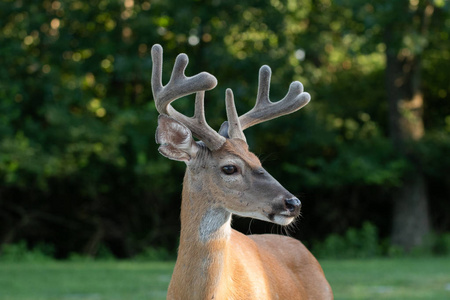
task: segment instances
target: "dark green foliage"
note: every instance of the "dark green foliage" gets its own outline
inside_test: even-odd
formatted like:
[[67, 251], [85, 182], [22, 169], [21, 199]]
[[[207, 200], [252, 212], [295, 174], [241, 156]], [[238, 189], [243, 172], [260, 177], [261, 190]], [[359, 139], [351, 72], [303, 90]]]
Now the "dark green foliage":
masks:
[[[307, 241], [324, 238], [333, 232], [339, 235], [369, 219], [376, 225], [382, 238], [390, 234], [391, 190], [402, 184], [405, 174], [418, 167], [422, 168], [429, 182], [430, 203], [434, 226], [438, 232], [449, 231], [449, 151], [450, 115], [448, 75], [450, 51], [449, 46], [448, 4], [437, 2], [428, 42], [423, 47], [423, 87], [426, 100], [425, 121], [429, 133], [420, 144], [411, 145], [420, 154], [412, 158], [400, 156], [388, 139], [386, 93], [384, 89], [384, 45], [379, 41], [381, 25], [373, 17], [380, 18], [389, 5], [379, 0], [375, 4], [320, 1], [150, 1], [44, 1], [39, 2], [5, 1], [0, 3], [0, 244], [17, 243], [23, 239], [33, 246], [42, 241], [55, 246], [54, 256], [67, 257], [73, 252], [89, 256], [110, 257], [109, 248], [116, 257], [132, 257], [142, 252], [149, 257], [157, 257], [175, 252], [179, 230], [179, 211], [184, 164], [170, 161], [159, 155], [154, 140], [157, 116], [150, 87], [151, 62], [150, 49], [154, 43], [162, 44], [165, 52], [163, 82], [167, 82], [176, 54], [186, 52], [190, 57], [187, 75], [206, 70], [218, 77], [218, 87], [206, 94], [207, 120], [216, 129], [224, 120], [224, 90], [229, 86], [233, 89], [240, 114], [250, 109], [256, 96], [258, 68], [263, 64], [272, 66], [271, 100], [276, 101], [284, 96], [291, 81], [300, 80], [312, 97], [312, 103], [296, 114], [259, 125], [246, 132], [251, 147], [262, 159], [267, 169], [292, 192], [301, 196], [304, 209], [298, 236]], [[193, 112], [192, 97], [175, 104], [182, 112]], [[405, 41], [414, 40], [415, 36], [405, 28]], [[250, 230], [257, 233], [261, 228], [256, 221]], [[238, 228], [246, 232], [249, 224], [243, 223]]]
[[433, 249], [432, 247], [433, 253], [434, 253], [438, 255], [450, 255], [450, 235], [449, 233], [445, 233], [443, 234], [437, 235], [435, 239], [434, 238]]
[[402, 249], [396, 246], [392, 246], [389, 241], [380, 239], [378, 229], [371, 222], [364, 222], [360, 228], [349, 228], [343, 235], [335, 234], [328, 235], [323, 241], [317, 241], [312, 244], [312, 253], [319, 258], [324, 259], [365, 259], [379, 257], [394, 257], [437, 256], [450, 256], [450, 233], [438, 234], [434, 233], [428, 236], [424, 244], [411, 250], [408, 254]]
[[133, 260], [146, 262], [153, 261], [172, 261], [176, 259], [176, 254], [172, 252], [172, 253], [167, 250], [168, 249], [163, 248], [159, 248], [147, 247], [140, 253], [134, 257], [133, 256]]
[[54, 252], [54, 247], [50, 245], [41, 243], [37, 245], [32, 249], [28, 249], [26, 241], [21, 241], [16, 244], [5, 244], [1, 246], [0, 251], [0, 262], [41, 262], [53, 260]]
[[377, 227], [372, 224], [367, 222], [363, 224], [361, 229], [349, 228], [343, 236], [335, 234], [330, 235], [322, 242], [318, 242], [313, 245], [312, 252], [315, 255], [320, 258], [331, 258], [335, 259], [340, 258], [371, 258], [380, 256], [381, 250]]

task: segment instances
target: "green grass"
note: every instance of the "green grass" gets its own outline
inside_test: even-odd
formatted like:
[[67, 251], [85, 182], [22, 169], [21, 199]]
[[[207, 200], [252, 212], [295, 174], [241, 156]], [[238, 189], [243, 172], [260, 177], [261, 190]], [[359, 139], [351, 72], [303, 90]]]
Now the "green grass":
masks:
[[166, 293], [174, 263], [154, 262], [150, 263], [132, 262], [92, 262], [76, 262], [6, 263], [0, 262], [0, 300], [83, 300], [124, 299], [137, 300], [146, 299], [165, 299]]
[[329, 261], [321, 261], [321, 264], [332, 287], [336, 299], [431, 299], [435, 300], [442, 299], [450, 299], [450, 258], [416, 258], [388, 259]]
[[[0, 300], [7, 300], [100, 300], [107, 299], [154, 300], [165, 299], [166, 291], [174, 263], [152, 262], [123, 262], [119, 261], [103, 262], [53, 262], [20, 263], [16, 262], [0, 262]], [[401, 259], [343, 260], [322, 260], [321, 262], [335, 295], [335, 299], [450, 299], [450, 258], [407, 258]]]

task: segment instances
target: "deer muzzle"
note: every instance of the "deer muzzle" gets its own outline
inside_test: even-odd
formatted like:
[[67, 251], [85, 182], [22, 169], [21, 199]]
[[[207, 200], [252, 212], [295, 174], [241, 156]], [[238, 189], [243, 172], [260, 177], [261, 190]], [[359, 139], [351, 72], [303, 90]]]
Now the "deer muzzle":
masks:
[[300, 212], [301, 206], [301, 202], [298, 198], [294, 197], [293, 198], [285, 199], [285, 206], [288, 211], [292, 214], [296, 216], [298, 216]]

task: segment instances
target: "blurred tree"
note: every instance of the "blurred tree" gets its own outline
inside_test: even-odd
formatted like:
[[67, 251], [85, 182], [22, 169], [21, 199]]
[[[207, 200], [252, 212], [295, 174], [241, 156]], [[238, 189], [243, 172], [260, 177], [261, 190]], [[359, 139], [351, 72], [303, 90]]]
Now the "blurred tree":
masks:
[[[408, 250], [421, 244], [430, 231], [429, 201], [427, 186], [416, 148], [416, 142], [422, 139], [425, 132], [423, 116], [424, 106], [424, 99], [422, 74], [424, 54], [430, 46], [441, 48], [438, 40], [431, 41], [437, 37], [429, 32], [441, 32], [448, 37], [448, 29], [445, 24], [448, 9], [443, 1], [416, 1], [377, 1], [369, 3], [362, 1], [338, 1], [344, 7], [350, 7], [353, 16], [353, 20], [359, 22], [358, 26], [351, 28], [356, 34], [366, 37], [366, 44], [370, 46], [381, 45], [386, 58], [385, 77], [386, 96], [389, 104], [389, 134], [394, 147], [415, 167], [404, 178], [403, 184], [393, 193], [394, 202], [392, 236], [392, 242]], [[436, 9], [440, 10], [435, 14]]]
[[[35, 3], [7, 0], [0, 4], [0, 244], [24, 239], [32, 243], [43, 241], [57, 245], [57, 256], [66, 256], [71, 250], [95, 255], [104, 243], [120, 256], [130, 256], [150, 245], [175, 249], [177, 243], [180, 190], [184, 166], [161, 157], [153, 140], [157, 114], [151, 99], [150, 78], [151, 60], [149, 50], [154, 43], [162, 44], [165, 52], [163, 81], [167, 82], [175, 57], [179, 52], [186, 52], [190, 59], [187, 75], [206, 70], [218, 77], [219, 86], [206, 94], [207, 120], [216, 129], [224, 119], [224, 91], [228, 86], [234, 90], [238, 111], [242, 113], [250, 109], [256, 96], [258, 67], [263, 63], [272, 66], [271, 100], [282, 99], [291, 80], [300, 80], [313, 97], [313, 102], [299, 113], [250, 128], [246, 134], [252, 148], [263, 157], [265, 166], [292, 191], [303, 196], [305, 211], [301, 232], [296, 235], [310, 241], [333, 232], [344, 232], [349, 226], [358, 227], [366, 220], [371, 220], [385, 237], [392, 228], [386, 219], [388, 200], [394, 189], [401, 187], [406, 175], [423, 171], [427, 183], [433, 184], [430, 209], [438, 216], [440, 230], [450, 230], [447, 193], [450, 179], [445, 170], [450, 167], [448, 156], [450, 124], [449, 87], [448, 3], [412, 1], [377, 2], [316, 0], [226, 1], [129, 0], [119, 1], [98, 0], [92, 2], [47, 0]], [[401, 97], [412, 100], [414, 90], [421, 86], [427, 108], [423, 113], [423, 125], [430, 133], [417, 145], [401, 139], [402, 151], [397, 151], [387, 137], [389, 130], [387, 98], [392, 94], [382, 87], [386, 78], [399, 75]], [[175, 103], [185, 114], [193, 111], [192, 98]], [[392, 52], [391, 59], [402, 74], [387, 72], [387, 55]], [[245, 231], [250, 225], [237, 219], [235, 225]], [[255, 221], [252, 226], [253, 233], [266, 228]], [[432, 17], [423, 17], [430, 5], [434, 8]], [[414, 75], [420, 62], [424, 76]], [[428, 30], [421, 31], [420, 24], [425, 24]]]
[[[393, 4], [392, 11], [402, 12], [399, 18], [398, 13], [390, 15], [384, 13], [384, 42], [386, 46], [386, 86], [389, 104], [389, 126], [391, 140], [398, 150], [414, 162], [417, 152], [409, 145], [411, 141], [418, 141], [423, 138], [425, 129], [423, 119], [424, 100], [422, 88], [422, 64], [421, 57], [425, 49], [429, 44], [429, 27], [435, 7], [431, 1], [410, 1], [410, 3], [400, 1]], [[394, 208], [392, 238], [393, 243], [409, 250], [422, 244], [425, 238], [430, 232], [428, 189], [422, 171], [418, 168], [406, 176], [404, 183], [394, 195]]]

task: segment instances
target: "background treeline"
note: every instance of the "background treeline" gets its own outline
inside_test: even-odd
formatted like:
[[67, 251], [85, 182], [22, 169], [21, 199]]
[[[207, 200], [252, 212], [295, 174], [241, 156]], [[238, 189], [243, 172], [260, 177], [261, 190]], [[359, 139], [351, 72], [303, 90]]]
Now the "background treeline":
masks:
[[[218, 88], [206, 93], [208, 121], [216, 130], [225, 119], [224, 96], [226, 87], [234, 90], [238, 112], [243, 113], [252, 107], [256, 96], [258, 68], [264, 63], [272, 67], [271, 100], [276, 101], [284, 96], [291, 81], [300, 80], [312, 97], [311, 103], [300, 112], [249, 129], [246, 133], [250, 146], [271, 173], [303, 201], [303, 215], [293, 235], [311, 245], [334, 233], [322, 249], [333, 249], [337, 234], [344, 234], [352, 226], [406, 250], [423, 245], [432, 232], [438, 235], [450, 231], [450, 32], [449, 3], [443, 0], [377, 1], [322, 0], [220, 1], [131, 0], [119, 1], [6, 1], [0, 2], [0, 245], [26, 241], [31, 246], [40, 244], [53, 245], [55, 257], [67, 257], [72, 251], [93, 256], [107, 249], [119, 257], [131, 257], [149, 248], [175, 250], [177, 245], [181, 184], [185, 166], [158, 155], [154, 137], [157, 116], [150, 88], [151, 61], [150, 47], [157, 42], [164, 47], [164, 83], [168, 80], [176, 54], [186, 52], [190, 59], [187, 75], [207, 70], [218, 78]], [[245, 232], [279, 231], [278, 226], [236, 218], [235, 227]], [[176, 103], [178, 109], [192, 114], [193, 98]]]

